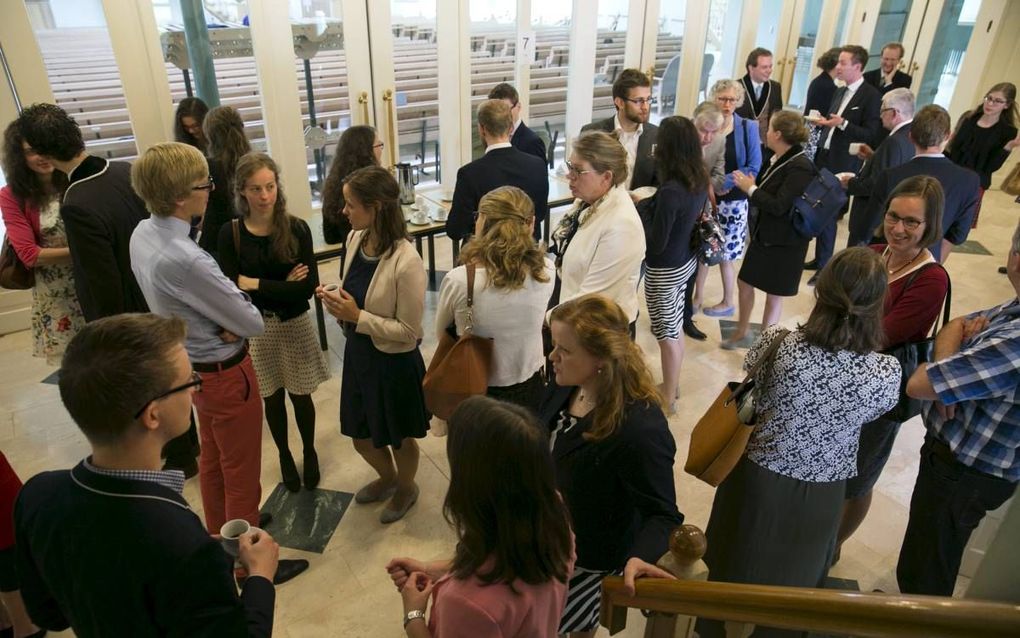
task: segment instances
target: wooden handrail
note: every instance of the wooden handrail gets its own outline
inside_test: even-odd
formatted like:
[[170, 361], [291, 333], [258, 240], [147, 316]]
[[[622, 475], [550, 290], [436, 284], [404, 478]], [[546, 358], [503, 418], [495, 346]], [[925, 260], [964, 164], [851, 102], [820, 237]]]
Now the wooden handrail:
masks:
[[636, 582], [636, 596], [627, 595], [621, 577], [606, 577], [602, 585], [601, 624], [614, 634], [625, 628], [627, 607], [631, 607], [670, 614], [677, 614], [757, 624], [764, 626], [871, 637], [962, 638], [1015, 638], [1020, 635], [1020, 606], [998, 603], [928, 596], [849, 592], [818, 589], [659, 579], [643, 579]]

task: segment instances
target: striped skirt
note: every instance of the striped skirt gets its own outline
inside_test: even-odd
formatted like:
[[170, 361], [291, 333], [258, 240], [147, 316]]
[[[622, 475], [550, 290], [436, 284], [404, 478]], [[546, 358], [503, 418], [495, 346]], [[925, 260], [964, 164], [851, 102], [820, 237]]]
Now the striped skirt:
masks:
[[683, 319], [686, 287], [697, 266], [697, 258], [692, 258], [687, 264], [678, 268], [657, 268], [647, 267], [644, 285], [646, 301], [649, 313], [652, 333], [657, 340], [671, 339], [676, 340], [680, 339]]
[[562, 635], [572, 632], [581, 632], [593, 630], [599, 626], [601, 591], [601, 582], [606, 576], [622, 574], [620, 571], [605, 571], [591, 570], [575, 565], [568, 586], [567, 598], [565, 603], [558, 633]]

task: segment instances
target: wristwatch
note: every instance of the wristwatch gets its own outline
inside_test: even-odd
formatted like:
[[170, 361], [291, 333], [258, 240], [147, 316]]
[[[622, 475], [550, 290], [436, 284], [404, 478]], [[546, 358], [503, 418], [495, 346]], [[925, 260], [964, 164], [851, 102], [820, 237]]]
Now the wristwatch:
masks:
[[405, 629], [410, 622], [417, 619], [425, 619], [425, 610], [413, 610], [406, 613], [403, 623]]

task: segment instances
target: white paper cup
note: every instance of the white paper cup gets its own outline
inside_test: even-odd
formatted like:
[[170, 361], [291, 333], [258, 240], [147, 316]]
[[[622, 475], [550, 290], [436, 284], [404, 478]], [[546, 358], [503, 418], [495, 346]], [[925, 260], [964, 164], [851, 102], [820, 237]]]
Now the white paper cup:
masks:
[[849, 143], [849, 154], [856, 156], [860, 151], [863, 143]]

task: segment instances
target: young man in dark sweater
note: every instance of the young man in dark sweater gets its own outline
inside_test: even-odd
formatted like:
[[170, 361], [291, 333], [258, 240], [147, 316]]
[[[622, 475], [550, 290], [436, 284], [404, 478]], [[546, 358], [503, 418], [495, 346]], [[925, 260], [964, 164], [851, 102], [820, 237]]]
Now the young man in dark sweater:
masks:
[[166, 442], [188, 429], [192, 395], [201, 385], [184, 348], [186, 325], [180, 318], [164, 318], [151, 314], [122, 314], [89, 323], [70, 343], [64, 356], [59, 383], [62, 402], [88, 440], [93, 452], [71, 470], [45, 472], [34, 477], [24, 485], [15, 506], [16, 561], [26, 608], [35, 624], [50, 631], [72, 628], [78, 637], [103, 636], [271, 636], [275, 596], [272, 580], [277, 568], [279, 547], [269, 534], [258, 529], [240, 537], [238, 559], [248, 574], [239, 598], [233, 578], [233, 562], [216, 539], [210, 536], [181, 494], [185, 476], [178, 470], [161, 470], [160, 453]]

